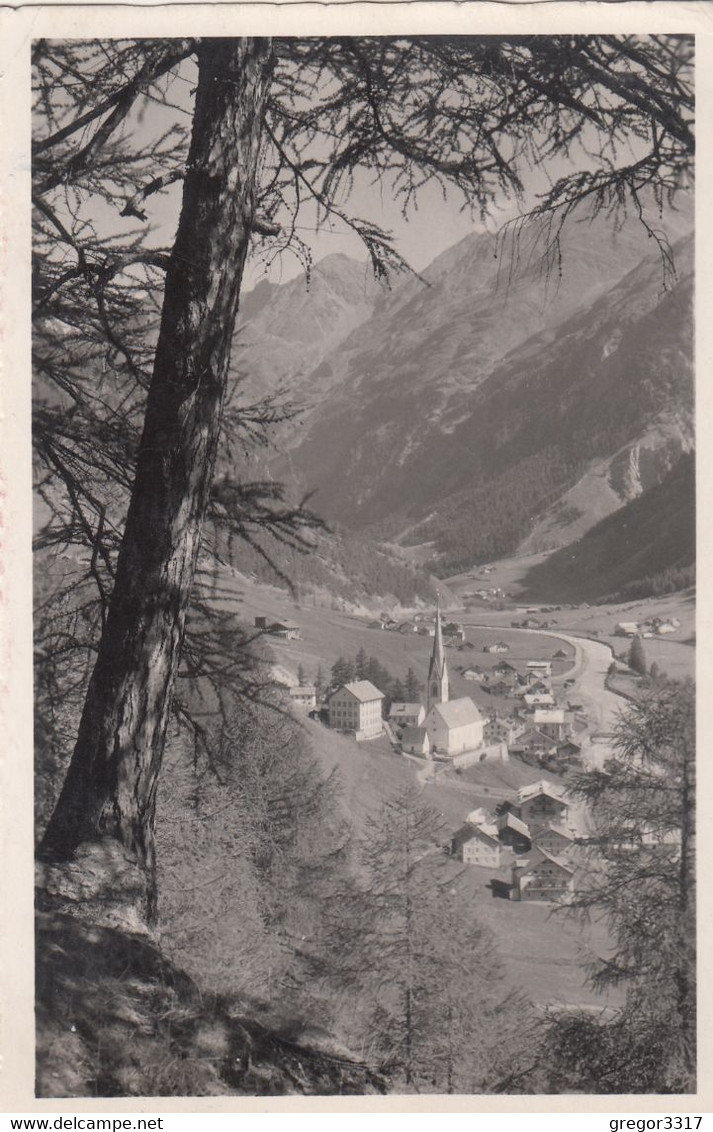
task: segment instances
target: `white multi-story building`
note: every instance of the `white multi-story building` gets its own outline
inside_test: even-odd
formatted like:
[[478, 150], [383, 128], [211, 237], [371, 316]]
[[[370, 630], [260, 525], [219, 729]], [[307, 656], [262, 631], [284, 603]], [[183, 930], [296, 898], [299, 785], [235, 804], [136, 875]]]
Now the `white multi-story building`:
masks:
[[328, 700], [329, 720], [330, 728], [341, 731], [352, 732], [358, 741], [372, 739], [381, 734], [383, 729], [382, 706], [384, 696], [369, 680], [360, 680], [342, 686], [332, 693]]

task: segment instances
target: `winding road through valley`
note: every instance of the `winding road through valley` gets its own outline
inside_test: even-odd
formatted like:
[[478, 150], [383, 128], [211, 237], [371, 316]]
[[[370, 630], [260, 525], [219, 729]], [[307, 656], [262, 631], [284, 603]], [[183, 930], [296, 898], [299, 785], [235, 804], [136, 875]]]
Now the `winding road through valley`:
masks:
[[464, 623], [464, 628], [483, 629], [500, 629], [525, 634], [551, 637], [556, 640], [565, 642], [573, 647], [575, 652], [575, 666], [555, 683], [568, 679], [575, 679], [569, 698], [580, 701], [590, 723], [587, 740], [583, 745], [582, 755], [588, 769], [602, 766], [611, 753], [611, 733], [626, 702], [624, 698], [609, 690], [605, 684], [607, 671], [612, 660], [612, 652], [609, 646], [589, 638], [570, 636], [565, 632], [539, 629], [517, 629], [504, 625]]

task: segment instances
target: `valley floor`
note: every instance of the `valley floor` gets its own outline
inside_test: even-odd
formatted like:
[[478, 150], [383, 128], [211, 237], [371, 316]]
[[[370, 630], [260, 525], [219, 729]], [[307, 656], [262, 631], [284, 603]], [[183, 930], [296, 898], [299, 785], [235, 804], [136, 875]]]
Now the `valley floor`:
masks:
[[[613, 634], [616, 621], [677, 614], [682, 623], [677, 640], [644, 641], [651, 658], [673, 676], [692, 673], [695, 658], [694, 641], [693, 595], [679, 594], [620, 606], [568, 608], [547, 615], [551, 627], [546, 630], [513, 629], [515, 611], [476, 607], [459, 616], [473, 649], [469, 652], [448, 649], [452, 696], [471, 695], [482, 708], [494, 703], [481, 687], [462, 678], [462, 668], [472, 663], [491, 664], [499, 658], [483, 653], [483, 645], [501, 637], [510, 645], [509, 661], [552, 656], [555, 641], [568, 653], [553, 681], [575, 680], [571, 692], [582, 704], [589, 720], [587, 731], [578, 736], [586, 767], [601, 767], [611, 748], [611, 732], [626, 701], [604, 686], [613, 651], [620, 655], [628, 650], [629, 642]], [[491, 871], [448, 859], [443, 866], [465, 901], [476, 901], [513, 983], [541, 1007], [564, 1005], [606, 1010], [622, 1000], [615, 990], [606, 998], [593, 992], [586, 984], [585, 969], [588, 954], [607, 952], [607, 933], [604, 924], [594, 922], [586, 927], [549, 904], [516, 903], [494, 898], [489, 887]], [[438, 766], [395, 751], [386, 735], [361, 745], [304, 717], [315, 750], [326, 769], [338, 768], [345, 804], [357, 836], [368, 836], [368, 819], [374, 817], [384, 799], [409, 785], [417, 785], [444, 820], [444, 841], [476, 807], [492, 810], [498, 801], [513, 796], [519, 787], [545, 777], [557, 783], [557, 776], [517, 761], [481, 764], [456, 777], [448, 766]], [[401, 679], [410, 666], [424, 683], [431, 649], [431, 638], [369, 628], [365, 617], [310, 604], [297, 605], [283, 591], [246, 581], [237, 586], [235, 609], [243, 620], [251, 622], [256, 615], [299, 622], [300, 640], [269, 639], [279, 671], [287, 682], [295, 681], [299, 664], [313, 680], [318, 667], [327, 676], [338, 656], [353, 657], [361, 647]], [[577, 833], [586, 832], [586, 816], [574, 806], [571, 819]], [[448, 587], [456, 594], [473, 585], [472, 577], [449, 580]]]

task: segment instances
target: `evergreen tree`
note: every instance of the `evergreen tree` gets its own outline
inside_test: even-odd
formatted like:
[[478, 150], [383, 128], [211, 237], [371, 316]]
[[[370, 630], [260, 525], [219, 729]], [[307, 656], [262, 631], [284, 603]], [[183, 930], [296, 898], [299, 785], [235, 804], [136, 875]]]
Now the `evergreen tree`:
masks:
[[575, 1087], [580, 1091], [609, 1093], [654, 1092], [673, 1093], [695, 1091], [695, 1042], [696, 1036], [694, 851], [695, 699], [693, 682], [665, 682], [630, 706], [618, 729], [615, 756], [600, 770], [583, 773], [572, 782], [571, 791], [588, 804], [596, 832], [589, 842], [591, 864], [573, 902], [574, 910], [585, 916], [605, 917], [613, 942], [609, 953], [593, 961], [591, 978], [596, 988], [619, 985], [626, 989], [625, 1005], [614, 1017], [604, 1021], [577, 1013], [557, 1018], [551, 1037], [551, 1086], [556, 1092]]
[[318, 667], [315, 679], [315, 684], [316, 694], [318, 701], [321, 699], [325, 690], [325, 678], [321, 663]]
[[631, 644], [628, 656], [628, 663], [630, 668], [634, 671], [643, 676], [647, 675], [647, 666], [645, 652], [642, 640], [638, 637], [634, 637]]
[[[74, 861], [79, 845], [116, 842], [146, 875], [146, 914], [155, 908], [154, 813], [165, 741], [207, 516], [220, 512], [232, 535], [255, 546], [255, 534], [270, 530], [281, 540], [312, 522], [302, 510], [285, 507], [280, 485], [249, 484], [214, 473], [230, 392], [229, 359], [247, 255], [257, 239], [270, 240], [270, 257], [295, 246], [303, 206], [345, 223], [361, 238], [379, 278], [403, 263], [387, 232], [348, 211], [349, 190], [364, 174], [392, 190], [406, 211], [415, 206], [421, 186], [457, 192], [476, 215], [487, 216], [503, 197], [523, 194], [523, 168], [558, 156], [566, 166], [534, 209], [544, 224], [546, 264], [557, 265], [560, 227], [583, 201], [595, 211], [631, 205], [657, 241], [657, 228], [645, 221], [647, 188], [659, 210], [675, 195], [693, 158], [692, 37], [583, 36], [467, 37], [246, 37], [82, 42], [38, 39], [33, 48], [36, 123], [32, 167], [36, 228], [34, 270], [38, 371], [47, 386], [34, 429], [44, 497], [54, 515], [47, 538], [82, 545], [101, 615], [92, 646], [93, 663], [70, 764], [39, 852], [46, 861]], [[182, 180], [182, 203], [173, 247], [159, 250], [142, 230], [147, 198]], [[185, 85], [187, 60], [197, 63], [190, 135], [175, 121], [165, 126], [175, 87]], [[153, 137], [147, 139], [144, 105], [159, 101], [163, 110]], [[265, 416], [247, 408], [231, 413], [249, 435]], [[114, 206], [132, 225], [98, 236]], [[162, 310], [158, 327], [146, 319], [156, 297]], [[587, 155], [586, 169], [570, 160], [579, 149]], [[629, 156], [630, 137], [637, 138], [636, 161]], [[557, 469], [542, 484], [562, 483]]]
[[386, 695], [392, 683], [392, 676], [376, 657], [370, 656], [367, 663], [366, 670], [366, 678], [377, 688]]
[[409, 667], [407, 672], [405, 689], [407, 702], [415, 702], [419, 701], [423, 686], [416, 676], [412, 667]]
[[331, 681], [333, 686], [340, 686], [351, 681], [352, 677], [352, 663], [341, 655], [336, 662], [332, 665], [331, 672]]
[[506, 988], [489, 931], [478, 924], [472, 909], [449, 881], [449, 864], [437, 849], [443, 830], [439, 813], [422, 802], [417, 790], [410, 789], [385, 801], [376, 819], [370, 821], [364, 855], [368, 879], [361, 957], [370, 977], [370, 989], [374, 1002], [369, 1019], [370, 1044], [392, 1074], [409, 1089], [449, 1092], [495, 1091], [506, 1076], [514, 1080], [519, 1068], [531, 1062], [530, 1039], [532, 1016], [527, 1003]]
[[368, 668], [368, 661], [366, 653], [362, 645], [357, 654], [354, 663], [355, 674], [357, 680], [363, 680], [368, 678], [367, 674]]
[[407, 695], [405, 687], [399, 679], [396, 679], [391, 682], [389, 689], [389, 696], [392, 702], [403, 702], [407, 701]]
[[299, 686], [304, 686], [307, 682], [307, 675], [305, 669], [301, 663], [298, 665], [297, 676]]

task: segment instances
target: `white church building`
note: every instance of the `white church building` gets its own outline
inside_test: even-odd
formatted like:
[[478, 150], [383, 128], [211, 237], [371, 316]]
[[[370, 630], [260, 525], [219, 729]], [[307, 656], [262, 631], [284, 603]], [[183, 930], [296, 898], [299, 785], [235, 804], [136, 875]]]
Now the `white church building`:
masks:
[[427, 691], [427, 712], [424, 724], [428, 742], [429, 753], [454, 757], [467, 751], [475, 750], [483, 745], [484, 719], [471, 697], [465, 697], [449, 700], [449, 679], [443, 643], [440, 609], [437, 605], [434, 643], [429, 669]]

